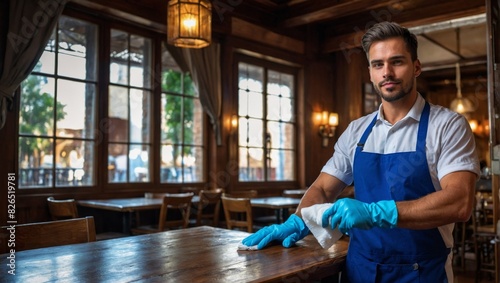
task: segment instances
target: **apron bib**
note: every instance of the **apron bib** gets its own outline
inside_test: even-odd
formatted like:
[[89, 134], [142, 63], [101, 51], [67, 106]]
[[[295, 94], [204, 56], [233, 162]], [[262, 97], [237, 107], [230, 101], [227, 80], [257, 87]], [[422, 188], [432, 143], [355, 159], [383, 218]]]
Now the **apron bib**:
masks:
[[[358, 282], [362, 283], [379, 282], [447, 282], [445, 266], [450, 249], [446, 248], [442, 237], [437, 228], [424, 230], [414, 230], [398, 228], [389, 229], [377, 228], [366, 230], [353, 228], [350, 232], [350, 241], [345, 270], [342, 277], [342, 282]], [[363, 147], [377, 119], [377, 115], [372, 121], [363, 134], [357, 146], [353, 165], [355, 192], [355, 198], [360, 201], [368, 203], [384, 200], [393, 200], [397, 201], [412, 200], [422, 197], [435, 191], [428, 168], [425, 149], [426, 138], [430, 109], [430, 105], [426, 102], [419, 122], [416, 151], [383, 154], [364, 152]]]

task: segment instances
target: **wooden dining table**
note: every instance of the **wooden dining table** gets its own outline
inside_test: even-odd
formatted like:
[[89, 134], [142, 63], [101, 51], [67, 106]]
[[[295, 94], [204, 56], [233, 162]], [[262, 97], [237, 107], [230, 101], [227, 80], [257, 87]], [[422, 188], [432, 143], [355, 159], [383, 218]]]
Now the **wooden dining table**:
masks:
[[300, 199], [291, 197], [285, 197], [278, 196], [274, 197], [251, 198], [251, 206], [253, 207], [273, 209], [275, 211], [276, 219], [276, 223], [281, 223], [285, 221], [289, 216], [289, 209], [292, 208], [292, 209], [297, 208], [300, 202]]
[[[96, 209], [114, 211], [122, 213], [122, 233], [130, 233], [133, 224], [132, 221], [133, 217], [132, 213], [136, 211], [160, 209], [162, 204], [162, 199], [154, 198], [137, 197], [137, 198], [104, 199], [86, 200], [78, 200], [77, 203], [80, 206]], [[252, 207], [266, 208], [275, 210], [276, 219], [276, 223], [281, 223], [289, 217], [288, 208], [296, 208], [300, 202], [300, 199], [288, 197], [272, 197], [266, 197], [252, 198], [251, 203]], [[193, 205], [199, 203], [199, 195], [194, 195], [192, 201]]]
[[[256, 251], [238, 250], [239, 244], [243, 238], [250, 235], [246, 232], [203, 226], [192, 228], [78, 244], [21, 251], [15, 253], [15, 276], [5, 273], [1, 276], [9, 281], [8, 275], [16, 282], [138, 282], [218, 282], [303, 282], [336, 277], [344, 264], [349, 241], [344, 237], [328, 249], [323, 249], [311, 234], [291, 248], [284, 248], [278, 244]], [[0, 255], [0, 266], [7, 270], [9, 262], [8, 254]]]

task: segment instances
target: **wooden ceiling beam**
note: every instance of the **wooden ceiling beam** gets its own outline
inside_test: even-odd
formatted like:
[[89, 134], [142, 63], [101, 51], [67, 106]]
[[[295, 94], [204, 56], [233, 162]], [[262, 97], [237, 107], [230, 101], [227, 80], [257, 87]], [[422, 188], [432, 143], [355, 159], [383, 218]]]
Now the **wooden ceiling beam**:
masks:
[[282, 21], [280, 25], [286, 28], [290, 28], [308, 24], [326, 21], [341, 17], [349, 16], [355, 14], [377, 9], [384, 7], [392, 7], [391, 1], [363, 0], [353, 0], [349, 1], [336, 4], [332, 4], [331, 1], [317, 1], [311, 4], [310, 1], [303, 2], [296, 5], [284, 12], [288, 17]]
[[[417, 10], [404, 11], [399, 14], [394, 15], [391, 20], [396, 22], [408, 28], [435, 23], [478, 14], [485, 13], [485, 5], [470, 5], [471, 1], [459, 2], [462, 3], [469, 3], [469, 6], [459, 5], [457, 1], [457, 5], [451, 5], [447, 2], [430, 6], [423, 6]], [[322, 53], [329, 53], [343, 50], [347, 51], [361, 46], [361, 38], [365, 31], [364, 27], [363, 29], [352, 29], [353, 32], [332, 36], [328, 36], [328, 32], [322, 48], [321, 47]], [[441, 12], [447, 10], [446, 14]], [[356, 27], [356, 25], [351, 25], [351, 27]], [[473, 2], [478, 3], [478, 1]]]

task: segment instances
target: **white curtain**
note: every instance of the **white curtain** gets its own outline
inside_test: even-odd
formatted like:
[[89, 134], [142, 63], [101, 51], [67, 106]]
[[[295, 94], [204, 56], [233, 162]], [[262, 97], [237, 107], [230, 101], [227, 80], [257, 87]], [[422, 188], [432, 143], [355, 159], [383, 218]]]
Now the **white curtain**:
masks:
[[11, 110], [13, 106], [13, 98], [15, 91], [24, 79], [29, 75], [41, 56], [67, 0], [9, 0], [9, 15], [7, 39], [4, 47], [0, 50], [4, 50], [4, 54], [0, 54], [3, 58], [3, 66], [0, 66], [0, 129], [3, 128], [6, 122], [6, 115], [7, 109]]
[[207, 47], [199, 49], [183, 48], [177, 48], [172, 46], [168, 46], [168, 50], [177, 62], [183, 71], [187, 71], [191, 74], [193, 81], [198, 90], [201, 104], [203, 108], [210, 118], [216, 137], [216, 141], [217, 145], [222, 145], [221, 138], [221, 125], [220, 118], [222, 105], [220, 59], [220, 44], [216, 43], [212, 43]]

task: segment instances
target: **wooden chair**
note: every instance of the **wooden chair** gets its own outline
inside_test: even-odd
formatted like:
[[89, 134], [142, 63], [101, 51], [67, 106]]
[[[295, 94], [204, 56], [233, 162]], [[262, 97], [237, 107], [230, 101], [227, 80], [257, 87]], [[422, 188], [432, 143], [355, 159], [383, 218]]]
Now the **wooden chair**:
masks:
[[[96, 241], [96, 237], [94, 219], [91, 215], [84, 218], [78, 218], [25, 224], [19, 224], [15, 225], [15, 250], [18, 251], [55, 246], [83, 243]], [[11, 249], [7, 246], [7, 242], [10, 238], [10, 230], [7, 230], [8, 226], [3, 226], [0, 232], [0, 253], [4, 253]]]
[[239, 228], [246, 228], [246, 231], [253, 232], [253, 218], [252, 209], [251, 205], [250, 198], [238, 198], [230, 197], [225, 194], [223, 194], [221, 198], [227, 227], [228, 229]]
[[[52, 220], [61, 220], [78, 218], [79, 216], [76, 201], [72, 199], [57, 200], [52, 197], [48, 197], [47, 202]], [[116, 238], [128, 236], [122, 233], [116, 232], [104, 232], [96, 234], [96, 238], [98, 241], [103, 240]]]
[[[187, 228], [189, 223], [189, 219], [191, 204], [193, 193], [181, 193], [179, 194], [163, 194], [163, 200], [159, 216], [159, 220], [158, 224], [152, 225], [143, 225], [132, 229], [132, 234], [136, 235], [141, 234], [146, 234], [164, 231], [166, 230], [180, 228]], [[180, 212], [180, 219], [171, 219], [174, 218], [168, 211], [176, 211]], [[156, 197], [153, 194], [152, 197]]]
[[[144, 198], [149, 199], [161, 199], [166, 195], [168, 195], [168, 193], [161, 193], [145, 192], [144, 194]], [[134, 224], [136, 227], [143, 226], [141, 223], [141, 212], [140, 210], [136, 210], [135, 213], [135, 222]]]
[[67, 219], [78, 218], [78, 214], [76, 202], [74, 199], [56, 200], [52, 197], [48, 197], [47, 202], [52, 220], [62, 220]]
[[212, 223], [213, 227], [218, 227], [219, 223], [219, 219], [221, 206], [221, 197], [223, 193], [223, 189], [219, 189], [212, 190], [201, 190], [199, 194], [199, 201], [197, 206], [196, 217], [196, 225], [199, 226], [203, 225], [207, 223]]
[[495, 278], [495, 244], [494, 242], [496, 237], [495, 228], [492, 224], [483, 224], [481, 220], [481, 209], [476, 206], [472, 214], [473, 230], [473, 236], [474, 246], [476, 265], [476, 273], [475, 282], [481, 282], [484, 273], [488, 274], [491, 278]]

